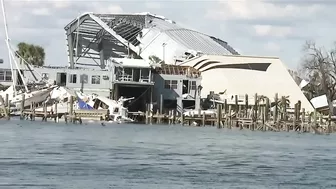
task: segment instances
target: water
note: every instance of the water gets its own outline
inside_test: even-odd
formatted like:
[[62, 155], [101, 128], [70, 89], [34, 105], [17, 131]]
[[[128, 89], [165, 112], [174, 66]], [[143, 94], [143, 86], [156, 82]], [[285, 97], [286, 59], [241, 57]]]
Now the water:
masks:
[[329, 188], [336, 188], [336, 135], [325, 136], [309, 134], [260, 132], [220, 130], [208, 127], [204, 128], [173, 126], [119, 125], [102, 126], [98, 125], [71, 125], [27, 121], [0, 121], [0, 188], [30, 188], [34, 189], [49, 188], [91, 189], [118, 188], [152, 189], [151, 188], [169, 189], [241, 188], [300, 188], [304, 189]]

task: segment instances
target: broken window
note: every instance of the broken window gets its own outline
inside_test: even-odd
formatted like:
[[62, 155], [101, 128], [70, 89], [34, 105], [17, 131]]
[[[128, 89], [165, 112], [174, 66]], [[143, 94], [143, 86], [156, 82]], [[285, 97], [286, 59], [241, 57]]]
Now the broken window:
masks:
[[177, 89], [177, 82], [178, 84], [177, 80], [165, 80], [164, 87], [166, 89]]
[[100, 84], [100, 76], [98, 75], [93, 75], [92, 78], [91, 83], [94, 84]]

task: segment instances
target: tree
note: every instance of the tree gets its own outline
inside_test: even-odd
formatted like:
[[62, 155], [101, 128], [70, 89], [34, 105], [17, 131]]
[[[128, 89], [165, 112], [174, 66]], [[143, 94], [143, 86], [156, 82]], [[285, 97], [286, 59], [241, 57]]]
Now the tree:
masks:
[[336, 61], [335, 57], [336, 49], [336, 42], [334, 48], [327, 50], [324, 48], [316, 46], [315, 42], [311, 41], [307, 41], [303, 49], [305, 54], [304, 55], [302, 65], [303, 71], [310, 81], [310, 85], [306, 87], [306, 92], [310, 93], [311, 97], [319, 96], [325, 94], [327, 97], [331, 115], [333, 110], [332, 101], [336, 99]]
[[150, 56], [149, 55], [149, 60], [150, 60], [152, 64], [164, 64], [164, 61], [163, 61], [158, 57], [154, 55]]
[[20, 63], [23, 64], [21, 63], [25, 61], [28, 62], [30, 64], [38, 66], [43, 66], [44, 64], [45, 56], [45, 52], [43, 47], [36, 45], [20, 42], [17, 46], [18, 50], [16, 51], [16, 55], [19, 59], [20, 57]]

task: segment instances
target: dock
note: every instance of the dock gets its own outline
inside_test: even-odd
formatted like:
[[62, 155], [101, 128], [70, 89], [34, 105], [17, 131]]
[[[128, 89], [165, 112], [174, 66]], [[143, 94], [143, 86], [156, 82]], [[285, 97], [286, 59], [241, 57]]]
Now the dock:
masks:
[[[278, 98], [276, 93], [274, 102], [270, 103], [270, 99], [266, 98], [261, 101], [255, 93], [255, 102], [251, 105], [246, 100], [245, 104], [238, 103], [237, 96], [234, 104], [228, 104], [226, 99], [223, 104], [218, 104], [212, 114], [206, 114], [199, 109], [197, 113], [191, 114], [183, 114], [175, 110], [170, 110], [163, 112], [165, 107], [160, 107], [155, 113], [149, 109], [149, 104], [146, 112], [129, 112], [130, 117], [138, 121], [137, 123], [154, 124], [160, 124], [190, 126], [196, 126], [200, 127], [209, 126], [217, 127], [219, 129], [223, 128], [256, 131], [287, 132], [291, 131], [303, 133], [328, 134], [336, 132], [336, 128], [335, 124], [336, 118], [328, 115], [324, 115], [316, 111], [307, 113], [303, 107], [301, 110], [299, 102], [295, 104], [295, 108], [289, 108], [285, 97]], [[43, 111], [35, 111], [40, 107], [35, 104], [31, 104], [29, 109], [25, 109], [24, 100], [21, 104], [20, 119], [25, 120], [30, 120], [35, 121], [35, 117], [42, 118], [42, 121], [54, 120], [57, 123], [62, 117], [66, 123], [81, 123], [85, 120], [108, 121], [109, 110], [105, 109], [95, 110], [73, 110], [74, 98], [69, 98], [69, 112], [58, 112], [57, 103], [53, 104], [55, 108], [48, 111], [47, 104], [43, 102], [42, 107]], [[0, 95], [0, 101], [2, 105], [0, 108], [0, 118], [9, 120], [10, 116], [8, 104], [8, 97], [4, 98]]]
[[169, 110], [168, 113], [162, 113], [158, 110], [154, 113], [148, 109], [145, 115], [146, 124], [179, 124], [189, 126], [215, 126], [219, 129], [225, 128], [230, 129], [236, 128], [240, 130], [247, 129], [253, 131], [262, 131], [285, 132], [294, 131], [304, 133], [327, 134], [336, 132], [336, 127], [335, 123], [336, 119], [331, 116], [321, 114], [316, 111], [312, 112], [306, 112], [305, 109], [300, 107], [300, 102], [296, 103], [294, 108], [289, 108], [285, 97], [278, 98], [278, 94], [275, 94], [272, 110], [271, 109], [271, 104], [270, 99], [265, 98], [261, 101], [257, 94], [255, 94], [255, 101], [252, 106], [247, 102], [248, 96], [246, 95], [246, 104], [239, 104], [237, 94], [235, 97], [235, 104], [228, 104], [225, 99], [224, 104], [217, 104], [213, 114], [207, 116], [202, 110], [198, 110], [199, 113], [187, 115], [179, 113], [179, 115], [176, 110]]

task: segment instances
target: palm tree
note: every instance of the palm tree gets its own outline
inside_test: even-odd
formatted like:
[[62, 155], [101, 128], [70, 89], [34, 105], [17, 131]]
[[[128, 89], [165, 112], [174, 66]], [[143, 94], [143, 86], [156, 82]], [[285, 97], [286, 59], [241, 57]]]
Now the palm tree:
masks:
[[23, 60], [33, 65], [39, 66], [43, 66], [44, 65], [45, 55], [44, 48], [40, 46], [26, 43], [22, 42], [20, 42], [17, 46], [18, 50], [16, 52], [16, 56], [20, 58], [21, 65]]
[[150, 56], [149, 55], [149, 59], [152, 64], [164, 64], [164, 61], [163, 61], [158, 57], [154, 55]]

